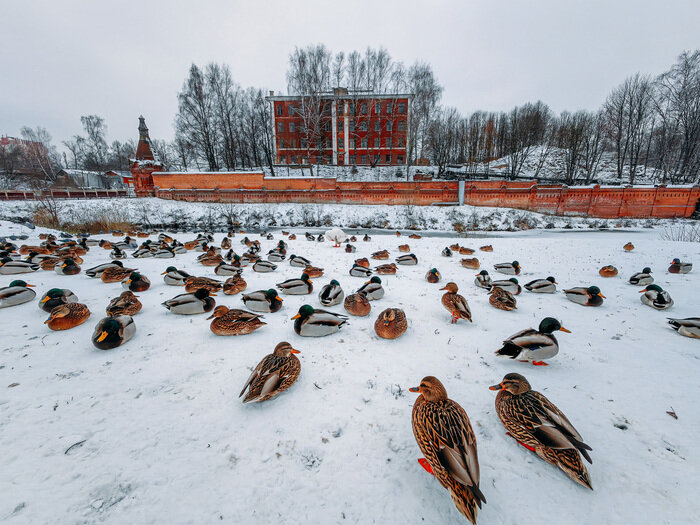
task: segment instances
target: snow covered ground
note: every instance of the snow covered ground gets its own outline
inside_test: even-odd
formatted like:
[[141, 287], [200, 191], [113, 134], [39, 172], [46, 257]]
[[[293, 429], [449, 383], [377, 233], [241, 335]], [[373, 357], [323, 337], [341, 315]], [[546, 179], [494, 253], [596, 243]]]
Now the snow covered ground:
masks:
[[[153, 281], [151, 289], [140, 294], [144, 309], [135, 316], [137, 335], [125, 345], [110, 351], [95, 350], [89, 339], [109, 300], [121, 292], [120, 284], [104, 284], [85, 275], [60, 276], [50, 271], [24, 275], [40, 295], [51, 287], [71, 288], [93, 314], [87, 323], [65, 332], [50, 332], [36, 301], [0, 310], [2, 334], [0, 345], [0, 520], [8, 524], [137, 523], [466, 523], [443, 488], [416, 463], [421, 454], [410, 430], [414, 394], [407, 391], [427, 375], [436, 375], [469, 414], [478, 442], [482, 489], [488, 501], [477, 518], [480, 525], [542, 523], [698, 523], [700, 469], [698, 399], [700, 395], [700, 342], [677, 335], [664, 318], [700, 316], [698, 272], [673, 276], [665, 271], [672, 257], [700, 262], [700, 244], [662, 241], [658, 229], [631, 231], [576, 231], [538, 230], [455, 241], [455, 233], [417, 240], [378, 234], [352, 254], [301, 238], [290, 242], [290, 254], [304, 255], [325, 269], [325, 276], [315, 279], [313, 295], [285, 297], [283, 310], [265, 316], [268, 324], [249, 336], [216, 337], [204, 316], [175, 316], [159, 305], [183, 290], [165, 285], [159, 275], [170, 263], [195, 275], [214, 276], [213, 269], [198, 264], [192, 251], [173, 260], [126, 259]], [[487, 389], [509, 372], [522, 373], [566, 413], [593, 449], [590, 470], [595, 491], [584, 489], [507, 437], [494, 411], [495, 393]], [[349, 294], [365, 281], [348, 275], [352, 260], [385, 248], [395, 257], [402, 243], [409, 243], [420, 264], [399, 269], [397, 276], [382, 277], [386, 291], [367, 318], [352, 318], [339, 334], [317, 339], [296, 336], [290, 319], [305, 302], [319, 307], [317, 291], [334, 277]], [[608, 299], [601, 308], [586, 308], [565, 300], [564, 294], [540, 295], [522, 291], [516, 312], [493, 310], [484, 291], [473, 286], [475, 271], [460, 267], [459, 257], [441, 258], [440, 250], [454, 241], [473, 248], [492, 243], [494, 253], [476, 252], [484, 268], [517, 258], [523, 268], [520, 283], [554, 274], [561, 288], [597, 284]], [[252, 368], [283, 339], [301, 350], [302, 374], [291, 390], [260, 406], [243, 405], [237, 396]], [[493, 354], [504, 338], [526, 327], [536, 327], [543, 316], [557, 316], [572, 333], [558, 335], [562, 352], [546, 368], [500, 360]], [[647, 265], [676, 302], [668, 313], [644, 306], [627, 277]], [[372, 326], [381, 309], [403, 307], [410, 321], [407, 333], [393, 342], [377, 338]], [[439, 290], [447, 281], [456, 281], [471, 307], [474, 322], [451, 325]], [[301, 273], [284, 261], [272, 275], [244, 271], [249, 291], [266, 288]], [[0, 221], [0, 235], [29, 233], [34, 244], [40, 231]], [[92, 247], [82, 269], [108, 261], [109, 251]], [[599, 278], [598, 269], [605, 264], [616, 264], [621, 274], [612, 279]], [[428, 284], [423, 277], [431, 266], [442, 272], [443, 285]], [[240, 296], [217, 295], [217, 303], [241, 308]], [[283, 236], [276, 231], [274, 241], [261, 240], [264, 254]], [[627, 254], [621, 247], [630, 239], [638, 248]], [[0, 286], [7, 286], [13, 277], [0, 275]], [[237, 234], [233, 248], [242, 251]], [[181, 242], [195, 235], [179, 234]]]

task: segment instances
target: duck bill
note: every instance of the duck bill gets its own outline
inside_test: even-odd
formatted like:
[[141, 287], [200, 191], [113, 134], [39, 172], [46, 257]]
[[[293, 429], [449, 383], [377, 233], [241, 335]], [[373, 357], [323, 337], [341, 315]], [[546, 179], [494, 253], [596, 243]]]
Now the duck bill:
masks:
[[98, 342], [102, 342], [108, 335], [108, 333], [104, 331], [102, 331], [100, 335], [97, 339], [96, 341]]
[[567, 333], [571, 333], [571, 331], [562, 326], [559, 330], [564, 332]]
[[206, 320], [210, 320], [214, 318], [215, 316], [213, 313], [212, 315], [206, 318]]
[[45, 321], [44, 320], [44, 324], [48, 324], [55, 319], [52, 317], [51, 317]]
[[291, 352], [293, 354], [298, 354], [302, 353], [300, 351], [295, 349], [291, 349], [290, 353]]
[[489, 387], [490, 390], [497, 391], [503, 390], [502, 382], [498, 384], [490, 386]]
[[35, 287], [35, 285], [30, 284], [26, 284], [26, 287]]
[[275, 298], [277, 300], [281, 302], [282, 300], [282, 298], [277, 295]]
[[166, 271], [164, 272], [162, 272], [161, 275], [165, 275], [169, 272]]
[[48, 297], [44, 297], [41, 301], [42, 304], [48, 302], [50, 299], [50, 297], [46, 296]]
[[605, 296], [601, 293], [598, 294], [600, 297], [605, 299], [607, 297]]
[[444, 287], [439, 290], [443, 291], [441, 290], [447, 290], [447, 287]]
[[418, 387], [411, 387], [410, 386], [409, 391], [415, 393], [420, 393], [420, 388]]
[[639, 293], [644, 293], [648, 290], [645, 288], [643, 289], [638, 292]]
[[295, 320], [301, 317], [302, 316], [298, 313], [295, 315], [290, 319]]

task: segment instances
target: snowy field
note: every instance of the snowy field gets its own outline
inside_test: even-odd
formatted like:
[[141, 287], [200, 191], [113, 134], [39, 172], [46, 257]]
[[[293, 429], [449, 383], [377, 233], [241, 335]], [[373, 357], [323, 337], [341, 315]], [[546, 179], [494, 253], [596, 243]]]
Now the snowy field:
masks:
[[[125, 265], [137, 268], [153, 282], [150, 290], [139, 294], [144, 308], [135, 318], [136, 337], [112, 351], [96, 351], [89, 339], [109, 300], [122, 292], [119, 284], [105, 284], [84, 274], [64, 276], [45, 271], [17, 276], [36, 286], [38, 297], [52, 287], [69, 288], [93, 311], [85, 324], [64, 332], [52, 332], [42, 322], [49, 316], [37, 308], [37, 301], [0, 310], [0, 450], [0, 521], [10, 524], [138, 523], [431, 524], [465, 523], [445, 489], [416, 462], [421, 455], [410, 428], [415, 395], [407, 391], [427, 375], [436, 375], [468, 413], [478, 441], [482, 490], [488, 502], [479, 513], [478, 524], [576, 523], [696, 524], [700, 513], [699, 409], [700, 341], [679, 336], [666, 323], [666, 317], [700, 316], [699, 274], [673, 275], [665, 272], [672, 257], [700, 263], [700, 244], [662, 241], [658, 228], [633, 231], [577, 231], [535, 230], [456, 240], [455, 232], [419, 240], [375, 234], [371, 242], [358, 241], [355, 255], [298, 237], [287, 253], [305, 256], [326, 270], [310, 296], [285, 296], [282, 310], [264, 316], [268, 324], [248, 336], [218, 337], [210, 332], [206, 315], [176, 316], [159, 304], [185, 290], [164, 284], [159, 274], [172, 264], [192, 274], [214, 277], [213, 270], [195, 262], [198, 251], [167, 259], [126, 259]], [[509, 372], [520, 372], [567, 415], [593, 450], [589, 470], [595, 491], [581, 487], [506, 436], [494, 409], [495, 393], [487, 389]], [[295, 335], [291, 318], [304, 303], [319, 307], [317, 291], [334, 277], [348, 294], [366, 281], [347, 275], [353, 259], [386, 248], [394, 259], [402, 243], [409, 243], [420, 264], [382, 278], [386, 291], [367, 318], [354, 318], [338, 333], [321, 339]], [[474, 248], [491, 243], [495, 251], [474, 254], [493, 275], [492, 264], [517, 259], [523, 267], [520, 284], [553, 274], [562, 288], [597, 284], [608, 298], [601, 308], [586, 308], [568, 301], [560, 291], [553, 295], [521, 293], [517, 310], [508, 313], [490, 307], [486, 293], [473, 284], [475, 272], [459, 266], [460, 257], [442, 258], [441, 248], [455, 242]], [[302, 374], [290, 390], [261, 405], [242, 405], [238, 395], [252, 368], [284, 339], [301, 351]], [[536, 327], [544, 316], [560, 318], [572, 334], [558, 333], [561, 352], [546, 368], [497, 359], [493, 353], [505, 338], [524, 328]], [[650, 265], [658, 284], [669, 291], [676, 303], [669, 312], [658, 312], [640, 303], [639, 288], [627, 284], [628, 276]], [[372, 327], [378, 313], [389, 306], [404, 308], [409, 320], [408, 332], [393, 342], [377, 338]], [[451, 325], [438, 288], [454, 280], [470, 304], [474, 322]], [[270, 275], [244, 271], [249, 291], [264, 289], [301, 273], [285, 261]], [[94, 246], [86, 256], [83, 270], [109, 260], [109, 251]], [[35, 245], [39, 231], [0, 221], [0, 236], [27, 232]], [[423, 275], [433, 266], [442, 272], [443, 284], [428, 284]], [[598, 269], [609, 263], [620, 269], [618, 278], [601, 279]], [[217, 304], [242, 308], [240, 297], [217, 294]], [[264, 254], [283, 236], [276, 230], [272, 241], [261, 240]], [[629, 240], [637, 246], [630, 254], [621, 248]], [[7, 286], [14, 276], [0, 276], [0, 286]], [[243, 253], [237, 234], [232, 247]], [[195, 234], [178, 234], [183, 243]], [[345, 314], [342, 304], [329, 309]]]

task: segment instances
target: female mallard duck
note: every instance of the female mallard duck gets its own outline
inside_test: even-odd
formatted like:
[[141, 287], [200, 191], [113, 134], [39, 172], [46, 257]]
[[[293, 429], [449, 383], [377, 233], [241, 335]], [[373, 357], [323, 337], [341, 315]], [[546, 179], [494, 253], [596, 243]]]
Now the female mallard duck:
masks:
[[173, 286], [184, 286], [187, 279], [191, 277], [191, 275], [185, 271], [179, 270], [173, 266], [168, 266], [166, 271], [162, 273], [164, 282], [168, 285]]
[[506, 280], [497, 280], [491, 282], [492, 287], [496, 287], [501, 288], [509, 292], [514, 295], [519, 295], [522, 289], [517, 279], [515, 278], [511, 278]]
[[380, 337], [384, 339], [396, 339], [405, 333], [407, 329], [407, 319], [403, 310], [398, 308], [388, 308], [380, 313], [374, 325], [375, 333]]
[[77, 302], [73, 303], [68, 303], [57, 306], [51, 310], [49, 319], [44, 322], [52, 330], [57, 331], [66, 330], [77, 326], [85, 322], [90, 316], [90, 311], [86, 305]]
[[514, 296], [510, 292], [499, 287], [493, 287], [490, 291], [489, 303], [494, 307], [506, 311], [510, 311], [517, 308], [517, 302]]
[[0, 308], [14, 306], [28, 302], [32, 300], [36, 297], [36, 291], [29, 289], [34, 286], [29, 284], [22, 280], [13, 280], [8, 287], [0, 288]]
[[16, 260], [6, 256], [0, 260], [0, 275], [10, 275], [34, 272], [40, 269], [39, 264]]
[[383, 250], [372, 253], [371, 258], [377, 260], [385, 260], [389, 258], [389, 252], [386, 250]]
[[611, 265], [607, 265], [602, 267], [599, 271], [599, 275], [607, 278], [614, 277], [618, 275], [618, 270], [615, 266]]
[[542, 394], [533, 390], [525, 377], [516, 373], [506, 374], [501, 383], [488, 388], [499, 391], [495, 403], [497, 413], [508, 434], [525, 447], [534, 452], [542, 459], [564, 471], [572, 480], [592, 490], [591, 478], [581, 459], [581, 454], [589, 463], [593, 463], [588, 453], [592, 448], [584, 443], [582, 437], [561, 410], [560, 410]]
[[391, 263], [389, 264], [383, 264], [378, 266], [373, 270], [379, 275], [395, 275], [397, 272], [397, 267], [395, 263]]
[[651, 284], [639, 292], [643, 294], [641, 297], [641, 302], [648, 306], [658, 310], [664, 310], [670, 308], [674, 303], [669, 293], [656, 284]]
[[187, 293], [192, 293], [199, 289], [206, 289], [210, 294], [214, 294], [222, 289], [223, 283], [220, 281], [205, 277], [197, 277], [191, 276], [186, 278], [185, 283], [185, 289]]
[[413, 233], [415, 234], [409, 234], [409, 239], [421, 239], [422, 237], [418, 234]]
[[371, 308], [370, 302], [367, 298], [365, 293], [361, 292], [356, 292], [356, 293], [349, 295], [345, 298], [344, 305], [345, 310], [352, 315], [362, 317], [369, 315]]
[[442, 256], [447, 257], [452, 257], [453, 253], [450, 249], [449, 247], [445, 247], [441, 252]]
[[93, 278], [97, 277], [101, 277], [102, 272], [107, 268], [118, 267], [123, 267], [123, 263], [118, 260], [114, 260], [108, 263], [104, 263], [88, 269], [84, 272], [86, 276]]
[[478, 248], [482, 251], [487, 252], [493, 252], [493, 246], [491, 245], [485, 245]]
[[354, 253], [356, 252], [356, 248], [354, 245], [350, 244], [346, 244], [345, 248], [345, 252], [348, 253]]
[[521, 268], [518, 261], [514, 261], [510, 263], [499, 263], [495, 265], [494, 264], [494, 268], [497, 272], [506, 274], [515, 275], [519, 275], [521, 271]]
[[382, 286], [382, 281], [378, 276], [374, 276], [367, 282], [361, 287], [356, 292], [361, 292], [365, 294], [368, 300], [377, 300], [383, 297], [385, 292]]
[[128, 256], [125, 250], [123, 250], [116, 246], [115, 245], [110, 253], [110, 258], [113, 259], [124, 259]]
[[543, 360], [552, 358], [557, 355], [559, 351], [558, 342], [552, 332], [559, 330], [570, 334], [568, 329], [564, 328], [559, 321], [551, 317], [546, 317], [540, 322], [538, 330], [530, 328], [521, 331], [511, 336], [503, 342], [503, 347], [495, 352], [497, 356], [507, 358], [514, 359], [523, 362], [530, 362], [536, 366], [548, 366]]
[[236, 275], [231, 277], [224, 282], [223, 289], [223, 293], [226, 295], [234, 295], [241, 292], [247, 288], [247, 283], [240, 275]]
[[107, 350], [115, 348], [123, 344], [132, 338], [135, 333], [136, 327], [133, 318], [129, 315], [115, 315], [104, 318], [98, 323], [92, 336], [93, 345], [97, 348], [103, 350]]
[[313, 290], [313, 286], [308, 274], [307, 273], [303, 273], [300, 278], [290, 279], [275, 285], [286, 295], [309, 295]]
[[41, 269], [45, 271], [50, 271], [55, 270], [56, 265], [63, 262], [60, 258], [53, 256], [49, 256], [44, 258], [38, 263]]
[[224, 237], [222, 240], [221, 245], [221, 249], [223, 250], [227, 250], [231, 248], [231, 241], [229, 237]]
[[629, 283], [633, 285], [644, 286], [654, 283], [654, 279], [651, 275], [652, 271], [649, 267], [645, 267], [642, 271], [634, 274], [629, 278]]
[[56, 307], [68, 303], [78, 303], [78, 298], [71, 290], [54, 288], [46, 292], [39, 301], [39, 308], [49, 313]]
[[472, 323], [472, 317], [470, 309], [466, 299], [462, 295], [458, 294], [458, 288], [457, 284], [453, 282], [449, 282], [445, 287], [441, 289], [446, 291], [441, 300], [442, 304], [452, 315], [451, 323], [454, 324], [460, 319], [465, 319]]
[[274, 264], [268, 261], [263, 260], [259, 260], [254, 263], [252, 267], [253, 271], [261, 273], [267, 273], [272, 272], [277, 269], [277, 265]]
[[353, 235], [354, 236], [351, 236], [349, 240], [351, 241], [349, 242], [357, 242], [357, 237]]
[[370, 266], [369, 260], [366, 258], [359, 258], [355, 260], [354, 264], [357, 266], [366, 267], [364, 268], [369, 268]]
[[339, 304], [344, 298], [344, 292], [337, 280], [333, 279], [326, 285], [322, 288], [319, 294], [319, 300], [322, 305], [327, 307]]
[[492, 288], [492, 281], [490, 276], [486, 270], [482, 270], [479, 274], [476, 275], [474, 283], [477, 286], [484, 289], [489, 290]]
[[224, 262], [223, 256], [219, 254], [212, 255], [207, 254], [207, 255], [198, 261], [204, 266], [211, 267], [217, 266], [223, 262]]
[[261, 315], [238, 309], [230, 309], [226, 306], [220, 305], [215, 308], [212, 314], [208, 319], [213, 319], [210, 326], [211, 331], [216, 335], [225, 336], [247, 335], [267, 324], [261, 320]]
[[350, 275], [356, 277], [369, 277], [373, 273], [371, 269], [364, 267], [365, 266], [354, 265], [349, 272]]
[[367, 234], [365, 234], [362, 240], [365, 242], [367, 242], [371, 241], [371, 237]]
[[414, 436], [425, 459], [418, 462], [442, 484], [449, 492], [458, 511], [466, 517], [471, 523], [475, 525], [478, 510], [486, 500], [479, 487], [480, 477], [476, 439], [467, 414], [459, 404], [448, 398], [445, 388], [439, 380], [431, 375], [422, 379], [420, 386], [409, 388], [411, 392], [420, 393], [414, 405], [412, 415], [412, 424]]
[[474, 251], [476, 250], [466, 247], [460, 247], [458, 251], [460, 255], [471, 255], [476, 252]]
[[274, 289], [265, 290], [261, 290], [242, 295], [242, 300], [246, 307], [257, 312], [268, 312], [266, 313], [277, 312], [282, 307], [283, 301]]
[[700, 338], [700, 318], [687, 318], [683, 319], [677, 318], [668, 318], [668, 322], [672, 327], [675, 330], [680, 334], [686, 337], [695, 338]]
[[100, 274], [100, 279], [105, 283], [109, 283], [120, 282], [128, 278], [136, 270], [131, 268], [126, 268], [122, 266], [110, 266], [102, 270]]
[[320, 277], [323, 275], [324, 269], [322, 268], [309, 265], [305, 267], [304, 272], [305, 273], [310, 277], [315, 278]]
[[286, 342], [280, 342], [275, 348], [273, 353], [263, 358], [255, 368], [246, 382], [239, 396], [245, 395], [242, 402], [262, 402], [270, 399], [290, 388], [298, 378], [301, 368], [300, 360], [293, 354], [301, 353]]
[[679, 258], [674, 258], [671, 264], [668, 269], [668, 273], [681, 274], [685, 274], [689, 273], [692, 269], [692, 263], [686, 262], [681, 262]]
[[290, 240], [296, 240], [297, 236], [293, 233], [288, 236], [289, 241]]
[[228, 264], [222, 261], [214, 270], [214, 273], [219, 276], [229, 276], [240, 275], [242, 272], [242, 268], [234, 266], [235, 265]]
[[465, 258], [461, 260], [461, 265], [466, 268], [471, 269], [479, 269], [480, 267], [480, 263], [479, 259], [475, 257], [476, 258]]
[[583, 287], [578, 287], [566, 290], [563, 292], [570, 301], [586, 306], [600, 306], [603, 304], [605, 297], [597, 286], [591, 286], [587, 288]]
[[[398, 248], [399, 252], [405, 253], [409, 253], [410, 251], [410, 246], [407, 244], [402, 244], [404, 245], [399, 245]], [[387, 253], [387, 258], [388, 256], [388, 251]]]
[[294, 327], [295, 332], [300, 336], [317, 337], [326, 336], [338, 332], [343, 325], [347, 322], [347, 316], [323, 310], [317, 310], [309, 305], [303, 305], [292, 319], [295, 320]]
[[215, 300], [211, 298], [209, 292], [206, 288], [201, 288], [192, 293], [187, 293], [178, 295], [173, 298], [162, 303], [163, 306], [174, 314], [189, 315], [205, 313], [211, 311], [215, 305]]
[[120, 296], [115, 298], [110, 301], [106, 309], [107, 316], [116, 316], [123, 315], [132, 316], [138, 313], [142, 309], [142, 305], [137, 296], [131, 291], [128, 290], [121, 293]]
[[426, 274], [425, 278], [427, 282], [435, 284], [436, 283], [440, 282], [441, 278], [440, 274], [436, 268], [431, 268]]
[[145, 291], [149, 289], [151, 284], [149, 279], [138, 272], [134, 271], [127, 278], [122, 281], [122, 288], [134, 292], [141, 292]]
[[556, 287], [557, 283], [554, 277], [550, 276], [545, 279], [538, 279], [531, 281], [523, 286], [529, 291], [535, 293], [547, 293], [551, 294], [556, 292]]
[[294, 255], [290, 255], [289, 260], [289, 264], [290, 266], [306, 268], [304, 267], [311, 265], [311, 261], [303, 257], [299, 256], [297, 256], [293, 254]]
[[630, 251], [634, 250], [635, 246], [630, 242], [627, 242], [623, 247], [624, 250], [629, 252]]
[[81, 272], [81, 268], [75, 262], [72, 258], [66, 258], [60, 264], [56, 264], [54, 268], [55, 273], [62, 275], [75, 275]]
[[411, 253], [409, 254], [400, 256], [396, 258], [396, 262], [397, 264], [406, 265], [417, 265], [418, 261], [417, 256]]

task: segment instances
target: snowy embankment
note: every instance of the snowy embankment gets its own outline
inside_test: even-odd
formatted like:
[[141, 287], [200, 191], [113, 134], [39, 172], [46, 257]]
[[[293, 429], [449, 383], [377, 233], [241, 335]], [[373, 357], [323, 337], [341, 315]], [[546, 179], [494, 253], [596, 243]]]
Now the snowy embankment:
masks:
[[[473, 247], [492, 243], [494, 253], [476, 252], [484, 268], [516, 258], [523, 267], [520, 283], [553, 274], [563, 288], [596, 283], [608, 298], [601, 308], [587, 308], [568, 301], [560, 291], [551, 296], [523, 292], [513, 313], [493, 309], [485, 292], [473, 285], [475, 271], [460, 267], [459, 257], [441, 258], [440, 250], [453, 239], [374, 235], [371, 242], [358, 242], [356, 255], [299, 237], [288, 250], [326, 269], [310, 296], [285, 296], [282, 311], [264, 316], [268, 324], [249, 336], [219, 337], [212, 334], [205, 315], [175, 316], [159, 304], [184, 290], [165, 285], [159, 274], [172, 264], [193, 274], [215, 277], [212, 270], [196, 263], [193, 251], [170, 260], [128, 258], [124, 265], [139, 268], [154, 284], [140, 296], [144, 309], [135, 316], [136, 337], [111, 352], [95, 350], [89, 339], [110, 298], [122, 292], [119, 284], [106, 284], [85, 275], [62, 276], [46, 271], [20, 276], [35, 285], [39, 296], [52, 287], [70, 288], [93, 313], [87, 323], [64, 332], [50, 332], [35, 301], [0, 310], [3, 328], [0, 346], [0, 446], [1, 450], [0, 517], [7, 524], [128, 523], [466, 523], [443, 488], [416, 463], [421, 454], [410, 429], [414, 394], [407, 391], [428, 374], [441, 378], [450, 396], [467, 410], [478, 442], [482, 490], [488, 501], [478, 515], [479, 525], [511, 523], [696, 523], [700, 505], [696, 495], [700, 455], [698, 451], [699, 341], [678, 336], [664, 318], [698, 316], [699, 274], [673, 275], [665, 272], [671, 257], [700, 262], [700, 244], [662, 241], [657, 230], [627, 231], [592, 231], [503, 233], [460, 243]], [[584, 489], [507, 437], [494, 411], [495, 393], [487, 389], [509, 372], [519, 372], [565, 412], [593, 450], [589, 470], [595, 491]], [[386, 291], [367, 318], [352, 318], [338, 334], [316, 339], [296, 336], [290, 319], [305, 302], [318, 307], [318, 290], [334, 277], [349, 294], [366, 280], [347, 275], [353, 259], [386, 248], [395, 258], [402, 243], [409, 243], [420, 263], [382, 278]], [[243, 405], [237, 397], [253, 366], [284, 339], [301, 351], [302, 374], [291, 389], [270, 402], [255, 406]], [[559, 318], [572, 333], [558, 335], [561, 351], [545, 368], [498, 359], [493, 354], [507, 336], [538, 323], [545, 315]], [[637, 287], [627, 284], [627, 276], [651, 265], [657, 282], [671, 293], [676, 305], [666, 313], [642, 305]], [[409, 320], [408, 332], [394, 342], [377, 338], [372, 327], [378, 313], [389, 307], [403, 308]], [[471, 307], [474, 322], [450, 325], [450, 316], [439, 301], [446, 281], [456, 281]], [[271, 275], [244, 270], [249, 291], [270, 287], [301, 272], [284, 261]], [[1, 221], [0, 235], [28, 233], [34, 245], [40, 232]], [[93, 247], [85, 257], [84, 269], [109, 260], [109, 251]], [[444, 284], [428, 284], [423, 277], [431, 266], [440, 269]], [[617, 278], [599, 278], [598, 268], [612, 263], [621, 270]], [[217, 295], [216, 303], [241, 308], [240, 296]], [[264, 254], [282, 237], [277, 231], [274, 240], [261, 240]], [[637, 248], [628, 254], [621, 247], [631, 239]], [[0, 287], [14, 278], [0, 275]], [[237, 234], [233, 248], [243, 251]], [[181, 242], [195, 235], [179, 234]]]

